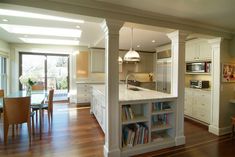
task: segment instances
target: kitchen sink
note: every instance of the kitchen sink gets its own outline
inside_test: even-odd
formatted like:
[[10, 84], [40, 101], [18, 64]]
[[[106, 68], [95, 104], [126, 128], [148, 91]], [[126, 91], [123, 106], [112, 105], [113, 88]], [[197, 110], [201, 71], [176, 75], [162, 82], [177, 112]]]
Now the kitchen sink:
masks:
[[127, 89], [130, 89], [128, 90], [137, 91], [141, 91], [141, 89], [133, 87]]

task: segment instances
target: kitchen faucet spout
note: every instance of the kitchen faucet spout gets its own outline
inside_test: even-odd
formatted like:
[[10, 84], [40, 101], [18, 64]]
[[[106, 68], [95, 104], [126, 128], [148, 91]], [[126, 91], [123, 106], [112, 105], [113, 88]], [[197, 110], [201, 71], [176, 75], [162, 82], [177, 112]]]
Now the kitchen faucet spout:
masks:
[[128, 81], [129, 77], [133, 76], [132, 77], [134, 78], [134, 82], [136, 82], [136, 79], [134, 74], [132, 73], [131, 73], [127, 75], [125, 81], [127, 90], [128, 88]]

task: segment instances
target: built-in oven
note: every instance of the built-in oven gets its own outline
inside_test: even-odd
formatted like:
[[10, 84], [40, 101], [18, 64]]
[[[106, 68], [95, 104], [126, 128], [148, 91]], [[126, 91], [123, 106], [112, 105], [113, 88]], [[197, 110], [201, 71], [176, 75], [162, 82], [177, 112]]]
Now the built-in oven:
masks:
[[190, 80], [190, 87], [193, 88], [199, 88], [200, 89], [205, 88], [209, 88], [209, 81], [207, 80]]
[[211, 66], [211, 62], [189, 62], [191, 63], [186, 63], [186, 72], [191, 73], [209, 73], [210, 71]]

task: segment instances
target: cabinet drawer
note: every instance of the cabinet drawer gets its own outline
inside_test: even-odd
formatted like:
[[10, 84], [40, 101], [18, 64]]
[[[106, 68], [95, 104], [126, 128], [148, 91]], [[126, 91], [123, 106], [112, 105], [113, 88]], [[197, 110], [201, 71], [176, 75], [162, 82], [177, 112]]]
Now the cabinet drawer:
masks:
[[208, 112], [205, 110], [199, 109], [195, 109], [197, 110], [193, 110], [193, 116], [198, 119], [204, 122], [209, 123], [209, 119], [210, 115], [209, 112]]

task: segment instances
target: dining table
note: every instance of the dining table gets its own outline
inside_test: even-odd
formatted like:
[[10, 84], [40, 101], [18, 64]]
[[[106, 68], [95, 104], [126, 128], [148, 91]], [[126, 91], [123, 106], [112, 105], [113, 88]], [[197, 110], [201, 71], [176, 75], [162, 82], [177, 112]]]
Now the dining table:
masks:
[[[39, 108], [39, 124], [40, 140], [42, 137], [42, 109], [44, 102], [45, 98], [46, 100], [47, 95], [47, 91], [43, 90], [39, 90], [37, 91], [33, 91], [29, 94], [25, 91], [21, 91], [13, 92], [9, 94], [7, 94], [7, 96], [5, 98], [23, 97], [30, 96], [31, 100], [31, 107], [35, 107], [35, 106]], [[0, 108], [3, 108], [3, 98], [0, 98]]]

